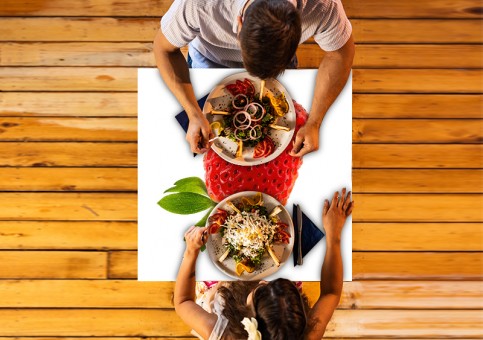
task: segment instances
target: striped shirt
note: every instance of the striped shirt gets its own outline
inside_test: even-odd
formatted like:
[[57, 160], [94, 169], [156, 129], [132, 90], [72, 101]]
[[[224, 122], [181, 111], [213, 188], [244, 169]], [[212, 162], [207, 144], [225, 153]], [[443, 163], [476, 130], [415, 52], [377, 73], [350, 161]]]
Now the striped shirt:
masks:
[[[241, 13], [247, 0], [175, 0], [165, 15], [161, 18], [161, 30], [169, 42], [176, 47], [181, 47], [189, 45], [189, 53], [193, 60], [193, 67], [207, 68], [212, 67], [229, 67], [236, 68], [243, 67], [242, 58], [239, 42], [237, 38], [238, 26], [237, 18]], [[298, 9], [301, 15], [302, 29], [300, 44], [312, 37], [324, 51], [333, 51], [342, 47], [350, 37], [352, 30], [351, 25], [345, 13], [340, 0], [298, 0]]]

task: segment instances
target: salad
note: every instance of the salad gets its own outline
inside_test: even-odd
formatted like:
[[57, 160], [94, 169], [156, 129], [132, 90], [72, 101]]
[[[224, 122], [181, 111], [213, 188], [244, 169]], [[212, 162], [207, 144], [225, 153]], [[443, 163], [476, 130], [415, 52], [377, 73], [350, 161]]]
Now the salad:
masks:
[[215, 110], [210, 113], [214, 114], [223, 115], [222, 119], [212, 123], [212, 127], [215, 131], [218, 137], [225, 137], [237, 143], [238, 147], [236, 157], [242, 157], [243, 149], [247, 147], [253, 147], [253, 158], [258, 158], [265, 157], [273, 153], [275, 149], [275, 144], [269, 135], [269, 131], [273, 129], [289, 131], [289, 128], [277, 124], [278, 119], [286, 114], [289, 109], [288, 103], [283, 92], [279, 96], [275, 96], [269, 91], [264, 91], [264, 80], [259, 93], [257, 93], [253, 84], [249, 79], [245, 78], [244, 80], [237, 80], [233, 83], [227, 84], [225, 88], [233, 98], [225, 111], [219, 111]]
[[286, 230], [288, 226], [279, 220], [277, 216], [282, 210], [278, 205], [269, 213], [264, 205], [262, 193], [258, 193], [252, 198], [244, 197], [237, 203], [225, 202], [231, 208], [230, 210], [218, 209], [216, 213], [209, 218], [209, 233], [214, 234], [219, 233], [222, 237], [222, 244], [226, 249], [224, 253], [218, 260], [222, 262], [228, 257], [232, 257], [236, 263], [236, 272], [239, 276], [245, 271], [251, 274], [260, 263], [266, 250], [270, 255], [277, 266], [281, 264], [271, 248], [274, 243], [283, 243], [288, 244], [290, 241], [290, 235]]

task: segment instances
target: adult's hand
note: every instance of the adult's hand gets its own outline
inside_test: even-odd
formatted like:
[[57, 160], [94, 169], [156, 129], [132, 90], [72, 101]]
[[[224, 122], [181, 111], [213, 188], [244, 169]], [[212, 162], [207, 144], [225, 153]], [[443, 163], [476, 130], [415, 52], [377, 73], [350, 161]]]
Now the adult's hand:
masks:
[[339, 191], [335, 192], [331, 203], [327, 200], [324, 202], [322, 218], [325, 231], [327, 235], [327, 240], [333, 239], [340, 240], [341, 231], [345, 223], [347, 217], [351, 214], [353, 209], [354, 203], [351, 199], [351, 192], [346, 193], [346, 189], [343, 187], [341, 196], [339, 198]]
[[208, 121], [200, 111], [200, 114], [190, 116], [190, 118], [188, 130], [186, 136], [186, 138], [190, 145], [192, 152], [197, 153], [202, 153], [206, 152], [210, 148], [211, 144], [209, 140], [214, 137], [212, 130]]
[[319, 146], [319, 127], [316, 125], [308, 121], [305, 125], [301, 127], [296, 136], [293, 148], [290, 152], [290, 155], [294, 157], [301, 157], [311, 152], [318, 150]]

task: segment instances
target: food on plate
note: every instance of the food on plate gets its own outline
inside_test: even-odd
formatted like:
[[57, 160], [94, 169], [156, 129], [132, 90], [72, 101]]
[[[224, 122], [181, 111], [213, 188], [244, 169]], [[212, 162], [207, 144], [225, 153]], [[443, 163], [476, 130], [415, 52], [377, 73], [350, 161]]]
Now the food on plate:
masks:
[[[290, 142], [285, 150], [275, 159], [263, 164], [252, 166], [242, 166], [228, 162], [222, 158], [212, 149], [207, 152], [204, 157], [205, 180], [208, 192], [211, 198], [215, 201], [219, 202], [232, 194], [244, 191], [261, 191], [277, 199], [281, 204], [285, 205], [293, 188], [296, 179], [298, 175], [298, 170], [302, 163], [302, 158], [290, 156], [289, 153], [294, 143]], [[305, 122], [307, 118], [307, 114], [303, 107], [296, 103], [294, 103], [296, 115], [296, 123], [295, 134]], [[255, 152], [263, 153], [264, 144], [258, 146], [259, 152], [255, 146]]]
[[231, 96], [231, 103], [223, 110], [212, 110], [210, 113], [214, 115], [220, 115], [221, 128], [218, 136], [227, 138], [239, 144], [236, 153], [236, 158], [242, 158], [243, 150], [247, 147], [256, 147], [261, 143], [268, 139], [266, 143], [274, 146], [267, 149], [264, 152], [257, 152], [255, 158], [265, 157], [273, 153], [275, 149], [273, 142], [269, 136], [270, 129], [275, 129], [285, 131], [290, 131], [290, 128], [282, 125], [278, 122], [279, 118], [284, 116], [289, 110], [288, 103], [283, 92], [275, 97], [270, 91], [266, 91], [267, 95], [263, 95], [263, 88], [258, 95], [251, 80], [245, 78], [244, 80], [237, 80], [233, 83], [225, 85], [225, 89]]
[[276, 243], [289, 244], [291, 235], [286, 231], [288, 225], [280, 221], [277, 215], [283, 210], [279, 207], [275, 207], [270, 213], [264, 205], [263, 196], [260, 192], [253, 197], [243, 197], [237, 202], [226, 201], [227, 210], [219, 208], [208, 220], [210, 233], [215, 234], [219, 233], [222, 238], [222, 244], [226, 249], [218, 261], [223, 262], [227, 257], [231, 257], [235, 260], [236, 264], [235, 272], [240, 275], [245, 271], [249, 273], [253, 272], [261, 263], [263, 254], [268, 251], [276, 266], [280, 266], [280, 261], [273, 252], [272, 245]]

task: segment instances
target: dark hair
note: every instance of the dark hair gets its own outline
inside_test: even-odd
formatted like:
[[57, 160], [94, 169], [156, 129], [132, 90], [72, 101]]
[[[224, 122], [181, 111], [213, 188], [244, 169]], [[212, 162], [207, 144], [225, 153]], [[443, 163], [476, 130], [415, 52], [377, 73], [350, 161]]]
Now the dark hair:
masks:
[[255, 308], [258, 327], [263, 339], [301, 339], [306, 325], [306, 314], [309, 309], [308, 299], [304, 294], [300, 293], [294, 284], [290, 281], [286, 279], [278, 279], [265, 285], [261, 285], [257, 282], [253, 281], [245, 281], [231, 282], [219, 288], [218, 292], [222, 297], [225, 302], [224, 304], [223, 315], [229, 320], [228, 325], [223, 335], [223, 339], [247, 339], [247, 334], [241, 322], [244, 317], [253, 317], [253, 311], [246, 305], [247, 296], [256, 288], [257, 288], [253, 296], [253, 303]]
[[259, 285], [258, 281], [237, 281], [235, 282], [231, 282], [218, 288], [218, 293], [222, 296], [224, 303], [223, 315], [229, 320], [227, 328], [223, 335], [223, 339], [247, 339], [247, 333], [241, 323], [244, 317], [249, 316], [253, 314], [249, 307], [245, 304], [249, 293]]
[[258, 288], [255, 292], [253, 297], [253, 301], [256, 313], [256, 318], [258, 322], [258, 329], [262, 335], [262, 339], [272, 339], [276, 340], [291, 339], [302, 339], [304, 334], [307, 323], [308, 302], [306, 298], [302, 296], [295, 285], [290, 281], [286, 279], [278, 279]]
[[241, 30], [239, 35], [244, 65], [249, 73], [262, 79], [270, 78], [274, 78], [281, 74], [288, 66], [293, 58], [301, 38], [301, 21], [299, 12], [289, 1], [273, 0], [255, 0], [246, 10]]

